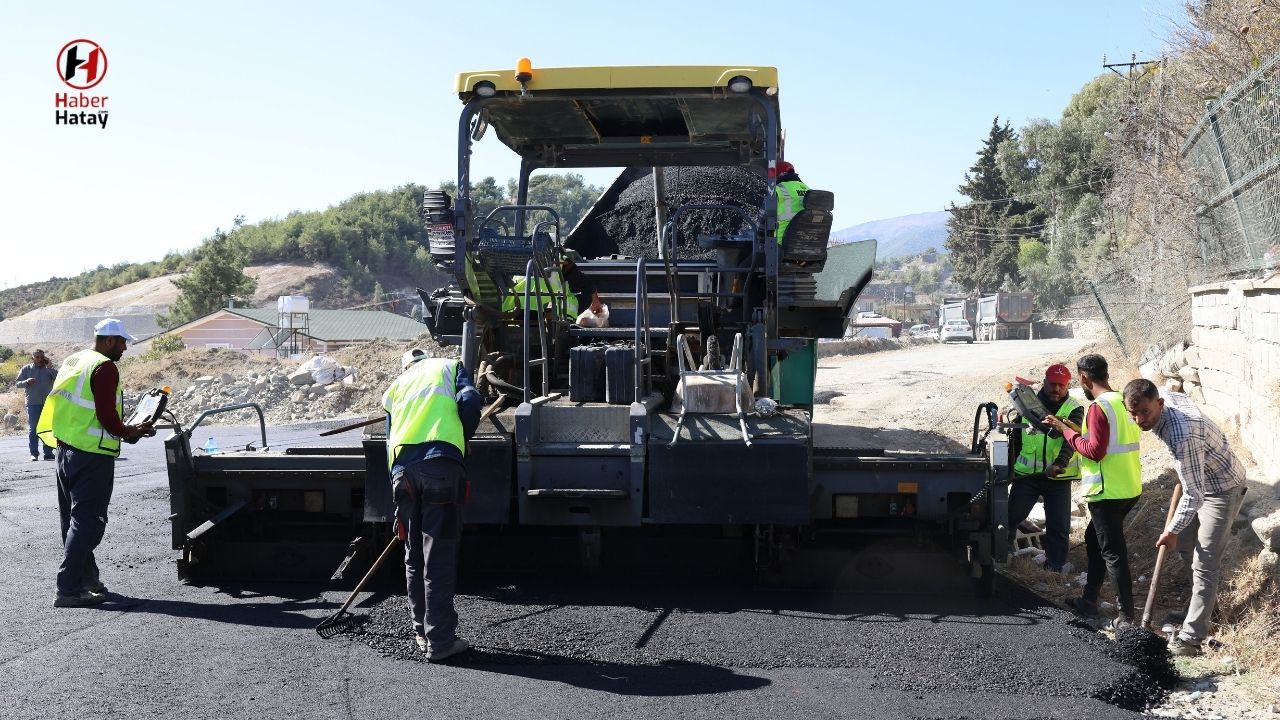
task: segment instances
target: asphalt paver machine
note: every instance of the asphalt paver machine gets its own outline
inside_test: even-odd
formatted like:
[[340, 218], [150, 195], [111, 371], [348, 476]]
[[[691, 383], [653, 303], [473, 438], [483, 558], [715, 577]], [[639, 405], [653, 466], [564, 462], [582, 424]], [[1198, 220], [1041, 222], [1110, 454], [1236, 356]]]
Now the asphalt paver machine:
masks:
[[[454, 88], [463, 105], [457, 126], [457, 198], [434, 190], [423, 200], [431, 257], [455, 279], [448, 287], [422, 292], [427, 326], [438, 342], [457, 345], [489, 408], [469, 451], [470, 501], [464, 514], [470, 532], [559, 529], [578, 538], [583, 563], [596, 566], [611, 533], [685, 530], [742, 537], [760, 566], [781, 562], [789, 546], [826, 529], [923, 523], [945, 534], [979, 577], [990, 578], [993, 559], [1004, 555], [1007, 446], [1000, 433], [978, 435], [979, 425], [995, 426], [994, 408], [979, 408], [970, 453], [894, 455], [875, 448], [814, 448], [813, 412], [819, 338], [840, 338], [854, 301], [871, 276], [875, 242], [828, 247], [834, 197], [814, 188], [779, 241], [775, 190], [783, 140], [776, 69], [756, 66], [534, 68], [524, 60], [515, 70], [460, 72]], [[190, 431], [176, 433], [168, 442], [175, 548], [183, 550], [182, 571], [191, 574], [249, 568], [285, 574], [360, 556], [345, 544], [354, 535], [375, 540], [393, 514], [382, 439], [373, 434], [358, 448], [259, 449], [206, 456], [190, 450]], [[556, 208], [529, 202], [534, 173], [616, 168], [619, 178], [573, 228], [565, 228]], [[482, 209], [472, 194], [473, 145], [493, 135], [518, 164], [516, 199], [512, 205]], [[574, 318], [569, 259], [586, 275], [609, 310], [607, 326]]]

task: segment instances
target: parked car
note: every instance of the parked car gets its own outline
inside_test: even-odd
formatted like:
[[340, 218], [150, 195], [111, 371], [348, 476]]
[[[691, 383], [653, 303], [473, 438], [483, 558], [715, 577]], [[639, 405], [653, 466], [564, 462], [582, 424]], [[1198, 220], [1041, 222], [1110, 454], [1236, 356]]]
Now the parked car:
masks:
[[926, 324], [918, 324], [912, 326], [909, 330], [910, 337], [927, 337], [932, 336], [935, 332], [932, 327]]
[[941, 327], [939, 331], [939, 338], [941, 342], [960, 341], [964, 341], [968, 343], [973, 343], [975, 339], [973, 330], [967, 320], [959, 319], [953, 319], [945, 322]]

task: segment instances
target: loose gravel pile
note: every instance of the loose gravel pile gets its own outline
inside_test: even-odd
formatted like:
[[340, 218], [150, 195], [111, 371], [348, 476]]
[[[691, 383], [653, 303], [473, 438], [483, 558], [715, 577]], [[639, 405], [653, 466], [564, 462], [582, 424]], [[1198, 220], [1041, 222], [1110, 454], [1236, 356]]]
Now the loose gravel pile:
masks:
[[1160, 703], [1168, 695], [1168, 691], [1175, 686], [1180, 676], [1173, 663], [1164, 638], [1135, 626], [1125, 626], [1118, 629], [1114, 642], [1108, 645], [1108, 655], [1118, 661], [1134, 668], [1134, 672], [1103, 693], [1093, 697], [1129, 710], [1141, 710]]
[[[652, 172], [647, 169], [629, 169], [615, 182], [625, 184], [612, 203], [598, 204], [568, 240], [568, 245], [589, 258], [618, 254], [634, 257], [657, 258], [657, 235]], [[690, 203], [723, 203], [742, 208], [755, 218], [767, 189], [764, 179], [752, 171], [736, 167], [684, 167], [666, 169], [664, 186], [668, 204], [671, 209]], [[691, 211], [681, 216], [678, 253], [682, 259], [706, 259], [714, 256], [714, 251], [701, 249], [697, 244], [698, 235], [736, 235], [744, 226], [740, 215], [726, 211]]]

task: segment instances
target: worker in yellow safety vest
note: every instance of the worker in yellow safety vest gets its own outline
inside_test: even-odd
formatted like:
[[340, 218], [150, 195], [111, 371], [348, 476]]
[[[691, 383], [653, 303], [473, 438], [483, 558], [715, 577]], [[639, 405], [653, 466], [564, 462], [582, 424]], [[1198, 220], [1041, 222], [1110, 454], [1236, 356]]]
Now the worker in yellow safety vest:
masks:
[[1127, 547], [1124, 534], [1124, 520], [1142, 493], [1139, 445], [1142, 430], [1129, 415], [1122, 394], [1109, 386], [1107, 360], [1100, 355], [1089, 354], [1079, 358], [1077, 368], [1086, 398], [1092, 400], [1082, 425], [1075, 429], [1058, 418], [1047, 418], [1044, 423], [1063, 433], [1065, 441], [1080, 455], [1082, 488], [1089, 510], [1090, 520], [1085, 533], [1087, 556], [1087, 581], [1082, 596], [1071, 601], [1072, 607], [1087, 618], [1097, 619], [1098, 596], [1103, 580], [1110, 575], [1119, 611], [1116, 624], [1134, 623], [1135, 611]]
[[[571, 322], [578, 317], [579, 305], [577, 297], [572, 291], [567, 291], [560, 272], [555, 272], [545, 279], [535, 275], [532, 285], [527, 287], [530, 302], [536, 306], [541, 298], [541, 303], [546, 309], [557, 308], [561, 318]], [[512, 277], [512, 290], [504, 299], [501, 308], [505, 313], [524, 308], [526, 284], [526, 275], [517, 275]]]
[[[1014, 465], [1014, 477], [1009, 494], [1009, 529], [1011, 539], [1020, 525], [1026, 520], [1037, 501], [1043, 498], [1045, 517], [1044, 547], [1046, 569], [1061, 573], [1066, 565], [1070, 532], [1072, 482], [1081, 479], [1079, 458], [1060, 433], [1053, 431], [1049, 434], [1033, 431], [1029, 420], [1022, 418], [1021, 448]], [[1078, 425], [1084, 418], [1084, 409], [1068, 392], [1071, 376], [1069, 369], [1064, 364], [1053, 364], [1047, 368], [1037, 396], [1052, 415]]]
[[37, 423], [37, 435], [45, 445], [56, 446], [56, 475], [64, 557], [58, 571], [54, 607], [83, 607], [107, 601], [107, 589], [101, 579], [93, 552], [103, 539], [114, 482], [114, 463], [121, 450], [121, 442], [135, 443], [140, 437], [155, 435], [151, 424], [126, 425], [123, 421], [123, 395], [117, 362], [133, 339], [119, 319], [106, 319], [96, 324], [94, 347], [72, 354], [63, 361]]
[[784, 235], [792, 219], [804, 209], [805, 196], [810, 189], [799, 177], [792, 164], [786, 161], [779, 161], [777, 165], [775, 192], [777, 200], [777, 226], [775, 235], [779, 246], [783, 244]]
[[458, 550], [462, 525], [462, 507], [468, 495], [465, 468], [466, 445], [479, 424], [481, 399], [461, 361], [451, 358], [433, 358], [417, 347], [402, 355], [403, 372], [385, 391], [382, 405], [387, 414], [387, 457], [396, 509], [395, 532], [405, 543], [406, 586], [417, 646], [433, 661], [443, 660], [468, 650], [469, 644], [455, 634], [458, 620], [454, 604]]

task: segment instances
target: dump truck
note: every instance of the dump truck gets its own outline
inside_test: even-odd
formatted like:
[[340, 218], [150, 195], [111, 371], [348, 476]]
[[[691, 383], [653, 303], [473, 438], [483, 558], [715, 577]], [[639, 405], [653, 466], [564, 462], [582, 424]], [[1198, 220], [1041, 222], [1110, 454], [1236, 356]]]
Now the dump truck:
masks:
[[976, 326], [977, 300], [973, 297], [951, 297], [943, 299], [939, 307], [938, 326], [944, 325], [948, 320], [966, 320], [972, 326]]
[[[466, 459], [471, 494], [464, 516], [468, 535], [558, 532], [580, 544], [583, 565], [597, 566], [611, 537], [654, 531], [744, 539], [760, 567], [784, 562], [788, 546], [828, 530], [885, 529], [886, 525], [929, 528], [953, 547], [975, 575], [989, 584], [994, 560], [1004, 555], [1009, 450], [992, 405], [976, 410], [970, 451], [956, 454], [895, 454], [880, 448], [818, 448], [812, 439], [818, 338], [839, 338], [857, 295], [871, 278], [875, 241], [828, 248], [834, 196], [815, 188], [779, 239], [775, 189], [783, 145], [777, 70], [766, 66], [587, 67], [536, 69], [524, 63], [516, 69], [459, 72], [453, 89], [462, 106], [457, 125], [457, 198], [429, 192], [423, 203], [432, 259], [454, 279], [447, 287], [421, 291], [427, 327], [439, 342], [456, 345], [488, 407]], [[359, 565], [388, 533], [393, 509], [383, 437], [370, 432], [359, 447], [272, 448], [263, 432], [262, 446], [204, 456], [191, 448], [191, 436], [207, 414], [167, 438], [173, 534], [181, 575], [208, 580], [226, 575], [318, 576]], [[566, 229], [556, 208], [528, 203], [533, 173], [609, 167], [620, 175], [579, 224]], [[473, 147], [489, 135], [510, 155], [518, 183], [514, 204], [479, 210], [471, 193]], [[572, 290], [557, 275], [571, 255], [610, 309], [607, 327], [592, 327], [564, 314]], [[726, 177], [743, 191], [733, 198], [698, 192], [686, 179]], [[646, 192], [653, 216], [619, 218], [622, 206]]]
[[1034, 303], [1032, 292], [1008, 292], [1002, 291], [982, 296], [977, 303], [975, 332], [978, 340], [1031, 339], [1031, 321]]

